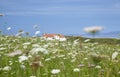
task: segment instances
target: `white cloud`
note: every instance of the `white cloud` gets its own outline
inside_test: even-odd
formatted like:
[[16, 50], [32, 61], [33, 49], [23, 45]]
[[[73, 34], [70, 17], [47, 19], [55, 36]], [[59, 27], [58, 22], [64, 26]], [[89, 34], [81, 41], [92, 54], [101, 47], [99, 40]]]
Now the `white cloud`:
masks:
[[[6, 10], [4, 11], [6, 15], [18, 15], [23, 16], [38, 15], [79, 15], [77, 16], [82, 15], [98, 14], [119, 14], [120, 16], [120, 9], [118, 8], [113, 8], [106, 5], [107, 7], [102, 6], [106, 4], [107, 3], [103, 4], [103, 3], [99, 5], [95, 4], [101, 1], [95, 0], [40, 0], [32, 1], [34, 0], [29, 0], [23, 1], [26, 3], [21, 4], [22, 2], [21, 0], [19, 5], [19, 2], [16, 1], [16, 2], [6, 0], [1, 2], [4, 3], [0, 6], [3, 6]], [[74, 1], [79, 1], [80, 5], [74, 5], [76, 4], [72, 5], [67, 2], [76, 2]], [[120, 7], [119, 3], [118, 3], [114, 5], [116, 6], [114, 7]], [[41, 5], [37, 5], [41, 3], [42, 3], [44, 4]], [[60, 2], [66, 2], [63, 4]], [[84, 3], [82, 5], [82, 2], [86, 2]], [[56, 4], [60, 3], [59, 5]], [[51, 5], [49, 4], [52, 3]], [[28, 5], [27, 3], [28, 1]], [[90, 2], [92, 3], [89, 3]], [[35, 5], [32, 5], [33, 4]], [[47, 4], [49, 5], [46, 5]]]
[[94, 0], [35, 0], [37, 1], [30, 0], [26, 0], [27, 2], [34, 3], [46, 3], [50, 2], [54, 3], [52, 2], [56, 3], [60, 3], [63, 2], [61, 3], [65, 2], [69, 2], [73, 1], [71, 2], [76, 1], [96, 1]]
[[119, 9], [109, 8], [94, 8], [96, 7], [92, 8], [88, 8], [74, 7], [70, 6], [72, 7], [49, 7], [43, 8], [37, 9], [39, 8], [33, 9], [35, 8], [31, 9], [27, 9], [26, 12], [24, 8], [23, 10], [21, 9], [22, 10], [12, 11], [8, 11], [4, 13], [7, 15], [23, 15], [27, 16], [32, 15], [84, 15], [89, 14], [87, 15], [92, 14], [120, 14], [120, 10]]

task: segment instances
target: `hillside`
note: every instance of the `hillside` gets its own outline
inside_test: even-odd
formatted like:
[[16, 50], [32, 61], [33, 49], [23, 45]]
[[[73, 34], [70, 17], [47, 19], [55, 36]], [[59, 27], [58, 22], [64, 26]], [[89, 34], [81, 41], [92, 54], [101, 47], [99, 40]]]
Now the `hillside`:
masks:
[[120, 39], [116, 38], [89, 38], [78, 36], [65, 36], [69, 39], [67, 40], [72, 40], [70, 41], [77, 39], [78, 39], [82, 42], [83, 42], [87, 39], [91, 39], [90, 40], [89, 42], [91, 43], [95, 43], [96, 42], [102, 44], [120, 44]]

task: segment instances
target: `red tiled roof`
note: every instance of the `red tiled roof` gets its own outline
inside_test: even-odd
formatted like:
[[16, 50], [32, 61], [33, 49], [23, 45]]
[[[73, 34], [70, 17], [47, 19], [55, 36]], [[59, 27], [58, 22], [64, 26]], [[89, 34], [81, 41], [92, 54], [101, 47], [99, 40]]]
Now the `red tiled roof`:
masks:
[[54, 38], [52, 37], [59, 36], [61, 38], [65, 38], [64, 35], [60, 34], [45, 34], [42, 36], [48, 38], [49, 37]]

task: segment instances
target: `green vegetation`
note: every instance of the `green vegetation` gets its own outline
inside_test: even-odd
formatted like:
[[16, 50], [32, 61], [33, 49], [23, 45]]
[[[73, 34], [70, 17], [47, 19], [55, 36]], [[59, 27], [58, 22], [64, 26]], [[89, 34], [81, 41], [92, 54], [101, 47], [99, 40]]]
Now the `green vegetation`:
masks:
[[49, 40], [45, 40], [39, 37], [17, 37], [5, 36], [1, 36], [0, 39], [0, 77], [120, 77], [120, 43], [119, 45], [120, 41], [119, 39], [109, 39], [105, 38], [105, 39], [96, 38], [92, 39], [79, 37], [66, 37], [69, 39], [66, 41], [61, 41], [55, 40], [51, 41]]
[[82, 42], [87, 39], [90, 39], [90, 41], [88, 42], [93, 43], [98, 42], [100, 44], [120, 44], [120, 39], [114, 38], [88, 38], [77, 36], [72, 36], [74, 37], [70, 36], [68, 36], [67, 37], [69, 40], [73, 40], [78, 39], [82, 41]]

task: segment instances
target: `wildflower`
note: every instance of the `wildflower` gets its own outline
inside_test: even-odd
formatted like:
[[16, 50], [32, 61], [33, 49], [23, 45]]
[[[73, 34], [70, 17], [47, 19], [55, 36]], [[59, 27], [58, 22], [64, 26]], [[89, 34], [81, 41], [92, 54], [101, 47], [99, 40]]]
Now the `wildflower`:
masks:
[[0, 16], [4, 16], [4, 14], [0, 13]]
[[24, 31], [21, 31], [15, 35], [17, 37], [22, 36], [24, 33]]
[[85, 49], [90, 48], [88, 46], [84, 46]]
[[19, 66], [23, 69], [27, 68], [25, 66], [25, 65], [24, 66], [23, 64]]
[[55, 59], [57, 57], [55, 56], [51, 56], [51, 59]]
[[33, 28], [36, 29], [38, 28], [38, 25], [34, 25]]
[[35, 34], [36, 35], [40, 34], [40, 31], [36, 31]]
[[56, 55], [60, 58], [61, 58], [65, 56], [66, 55]]
[[0, 51], [5, 50], [7, 49], [2, 47], [1, 46]]
[[38, 44], [33, 44], [32, 47], [36, 47], [34, 48], [39, 47], [41, 46]]
[[66, 41], [68, 39], [64, 38], [59, 38], [59, 41]]
[[75, 45], [79, 43], [79, 39], [75, 40], [73, 42], [74, 46]]
[[7, 29], [8, 31], [11, 30], [11, 27], [8, 27]]
[[84, 40], [84, 42], [89, 42], [90, 40], [91, 39], [88, 39]]
[[29, 46], [24, 45], [26, 46], [23, 46], [24, 50], [25, 49]]
[[102, 67], [98, 65], [96, 66], [95, 67], [95, 68], [100, 69]]
[[86, 65], [83, 64], [79, 64], [78, 67], [84, 67]]
[[28, 57], [24, 55], [20, 56], [19, 57], [19, 61], [20, 63], [26, 60], [28, 60]]
[[60, 73], [60, 69], [54, 69], [50, 72], [53, 74], [57, 74]]
[[120, 74], [120, 71], [117, 73]]
[[32, 56], [30, 55], [28, 55], [28, 58], [32, 58]]
[[5, 71], [7, 71], [11, 70], [11, 67], [10, 66], [6, 66], [2, 69]]
[[102, 28], [104, 27], [98, 26], [94, 26], [92, 27], [88, 27], [84, 28], [84, 31], [92, 34], [93, 36], [98, 32], [104, 29]]
[[3, 68], [0, 68], [0, 72], [2, 69]]
[[72, 55], [74, 53], [69, 52], [68, 55]]
[[49, 58], [45, 59], [45, 61], [50, 61], [51, 59], [52, 58]]
[[30, 42], [25, 42], [27, 43], [23, 43], [23, 45], [30, 45], [32, 43]]
[[65, 60], [68, 58], [63, 58]]
[[46, 48], [48, 47], [48, 46], [47, 44], [42, 47]]
[[79, 72], [81, 70], [78, 68], [74, 68], [73, 71], [75, 72]]
[[88, 27], [84, 28], [84, 31], [89, 32], [95, 32], [99, 31], [103, 29], [103, 27], [99, 26], [95, 26], [91, 27]]
[[33, 55], [34, 54], [39, 54], [37, 53], [41, 50], [38, 48], [34, 48], [29, 52]]
[[112, 60], [116, 58], [118, 56], [118, 52], [114, 52], [113, 54], [112, 52]]
[[29, 76], [32, 77], [37, 77], [35, 76]]
[[70, 61], [71, 62], [75, 62], [77, 60], [75, 58]]
[[84, 60], [88, 60], [88, 58], [84, 58]]
[[9, 61], [9, 65], [12, 65], [13, 64], [12, 61]]
[[90, 68], [95, 67], [95, 65], [93, 64], [88, 64], [89, 69]]
[[21, 50], [17, 50], [13, 52], [7, 54], [7, 56], [11, 57], [15, 57], [14, 56], [22, 54], [22, 51]]
[[44, 48], [38, 47], [40, 48], [34, 48], [29, 52], [32, 54], [38, 54], [38, 52], [41, 52], [45, 54], [48, 54], [48, 51]]

